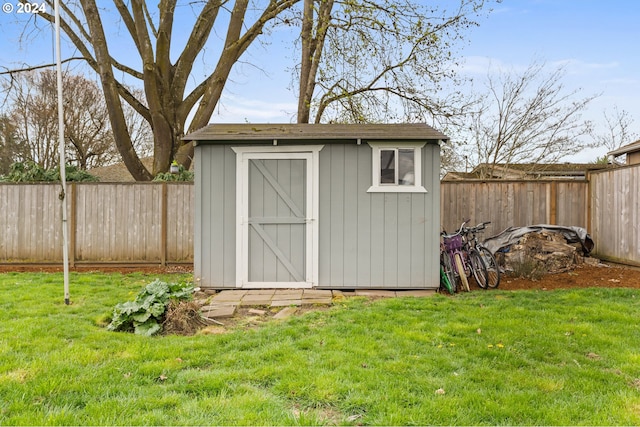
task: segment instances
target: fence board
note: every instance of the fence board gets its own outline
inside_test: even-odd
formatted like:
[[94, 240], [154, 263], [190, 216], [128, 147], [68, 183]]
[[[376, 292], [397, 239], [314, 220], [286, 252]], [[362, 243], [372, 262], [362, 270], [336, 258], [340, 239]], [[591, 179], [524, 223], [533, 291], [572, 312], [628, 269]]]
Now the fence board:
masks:
[[495, 234], [511, 226], [522, 226], [538, 224], [550, 224], [587, 227], [587, 210], [586, 210], [588, 182], [583, 180], [559, 181], [509, 181], [505, 180], [485, 181], [442, 181], [441, 186], [441, 227], [451, 233], [458, 228], [464, 219], [470, 218], [472, 224], [487, 221], [492, 221], [486, 232], [486, 236]]
[[[67, 205], [69, 212], [71, 263], [80, 262], [97, 263], [101, 262], [130, 263], [193, 262], [193, 184], [180, 183], [74, 183], [67, 186]], [[0, 262], [36, 262], [53, 263], [62, 262], [62, 243], [61, 204], [58, 198], [60, 190], [59, 184], [1, 184], [0, 189]], [[168, 211], [166, 221], [161, 220], [163, 207]], [[163, 247], [166, 255], [163, 259]]]
[[[594, 255], [609, 260], [640, 265], [640, 165], [590, 173], [589, 180], [543, 181], [442, 181], [441, 186], [441, 227], [450, 232], [458, 228], [463, 219], [471, 218], [472, 222], [493, 221], [484, 236], [495, 234], [507, 227], [547, 223], [587, 228], [595, 243]], [[194, 187], [187, 183], [79, 183], [68, 186], [67, 206], [70, 213], [71, 262], [142, 262], [159, 263], [192, 262], [194, 247]], [[61, 204], [58, 198], [60, 184], [0, 184], [0, 262], [62, 262]], [[166, 209], [166, 219], [162, 218], [162, 209]]]

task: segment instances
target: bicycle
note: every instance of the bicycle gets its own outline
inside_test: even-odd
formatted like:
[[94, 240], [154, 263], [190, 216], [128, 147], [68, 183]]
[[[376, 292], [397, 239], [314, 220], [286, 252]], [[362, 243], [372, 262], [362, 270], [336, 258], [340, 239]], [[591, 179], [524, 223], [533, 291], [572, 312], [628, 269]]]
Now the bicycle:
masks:
[[467, 275], [467, 271], [471, 271], [466, 262], [465, 263], [466, 254], [463, 250], [463, 245], [464, 245], [462, 233], [465, 222], [464, 221], [459, 231], [453, 234], [447, 234], [445, 230], [441, 234], [443, 241], [445, 260], [448, 256], [450, 262], [452, 265], [452, 269], [457, 280], [453, 279], [455, 283], [458, 279], [460, 281], [462, 289], [468, 292], [470, 291]]
[[483, 222], [474, 227], [464, 229], [463, 232], [466, 238], [465, 245], [468, 251], [474, 251], [478, 253], [482, 259], [487, 273], [486, 280], [478, 283], [479, 286], [484, 289], [489, 288], [498, 288], [500, 281], [500, 269], [494, 256], [488, 248], [487, 248], [478, 241], [477, 234], [483, 231], [490, 222]]
[[450, 258], [446, 252], [443, 244], [441, 241], [440, 246], [440, 282], [441, 288], [447, 291], [451, 294], [454, 294], [456, 291], [456, 283], [455, 276], [451, 262]]

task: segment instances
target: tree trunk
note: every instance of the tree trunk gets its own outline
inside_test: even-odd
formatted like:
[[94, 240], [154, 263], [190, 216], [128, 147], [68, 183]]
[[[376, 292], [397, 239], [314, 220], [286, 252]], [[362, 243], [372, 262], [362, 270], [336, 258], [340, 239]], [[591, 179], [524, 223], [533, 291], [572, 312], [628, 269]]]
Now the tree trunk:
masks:
[[81, 2], [89, 29], [96, 58], [97, 66], [114, 135], [117, 147], [127, 168], [136, 181], [147, 181], [153, 178], [137, 156], [128, 131], [116, 82], [112, 69], [111, 60], [99, 12], [94, 0], [82, 0]]

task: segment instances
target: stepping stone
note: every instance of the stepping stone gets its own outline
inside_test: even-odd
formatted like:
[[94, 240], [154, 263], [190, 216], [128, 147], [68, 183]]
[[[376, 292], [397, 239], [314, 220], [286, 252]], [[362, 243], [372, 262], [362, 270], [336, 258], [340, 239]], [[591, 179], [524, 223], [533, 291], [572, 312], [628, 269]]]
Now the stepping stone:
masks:
[[252, 289], [248, 291], [246, 295], [272, 295], [275, 293], [275, 289]]
[[226, 318], [233, 317], [236, 311], [236, 305], [226, 304], [221, 304], [217, 305], [211, 305], [202, 307], [200, 311], [205, 318], [215, 319], [216, 318]]
[[303, 294], [303, 292], [300, 288], [300, 290], [276, 290], [276, 291], [273, 296], [274, 300], [290, 300], [301, 299]]
[[295, 307], [286, 307], [274, 315], [273, 319], [285, 319], [289, 317], [294, 314], [297, 310], [299, 308]]
[[294, 306], [298, 306], [302, 304], [302, 299], [289, 299], [281, 300], [273, 299], [271, 303], [271, 307], [281, 307]]
[[264, 295], [246, 294], [242, 299], [239, 304], [245, 306], [260, 305], [271, 305], [272, 295]]
[[327, 298], [325, 297], [331, 298], [332, 295], [331, 290], [322, 290], [308, 289], [304, 289], [303, 292], [303, 298]]
[[233, 301], [238, 303], [247, 292], [246, 290], [223, 290], [214, 296], [210, 301], [221, 302], [229, 302]]

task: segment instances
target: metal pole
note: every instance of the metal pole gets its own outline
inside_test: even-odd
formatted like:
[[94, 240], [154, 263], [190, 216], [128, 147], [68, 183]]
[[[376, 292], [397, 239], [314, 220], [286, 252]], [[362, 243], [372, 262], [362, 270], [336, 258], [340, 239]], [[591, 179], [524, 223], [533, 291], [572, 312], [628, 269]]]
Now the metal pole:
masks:
[[67, 208], [66, 197], [66, 166], [64, 136], [64, 109], [62, 83], [61, 51], [60, 34], [60, 27], [59, 0], [54, 0], [55, 27], [56, 64], [57, 72], [58, 117], [59, 137], [60, 176], [62, 189], [59, 197], [62, 203], [62, 224], [63, 246], [64, 291], [64, 300], [66, 305], [70, 305], [69, 280], [68, 238]]

